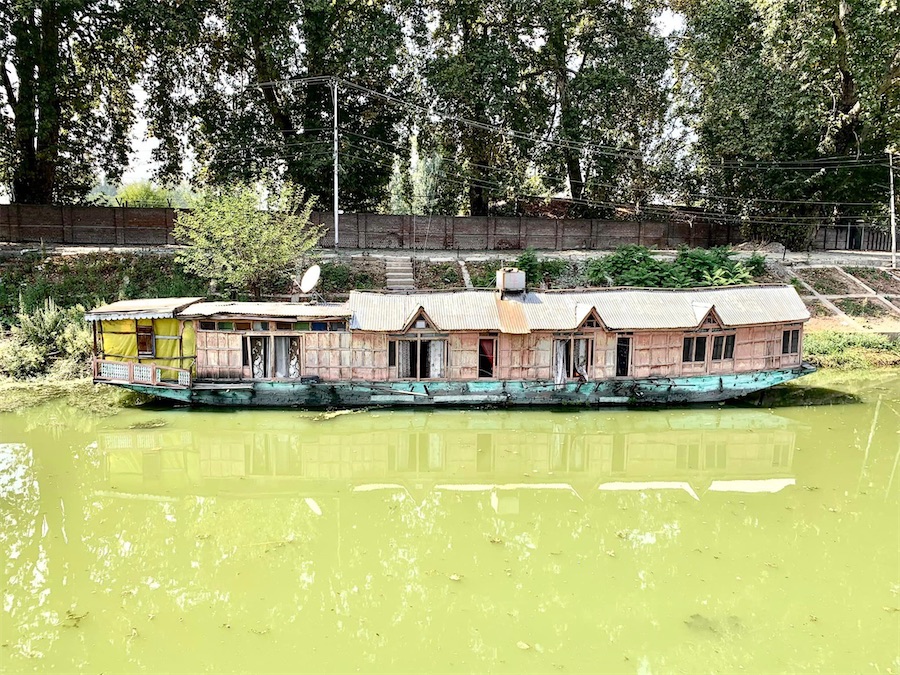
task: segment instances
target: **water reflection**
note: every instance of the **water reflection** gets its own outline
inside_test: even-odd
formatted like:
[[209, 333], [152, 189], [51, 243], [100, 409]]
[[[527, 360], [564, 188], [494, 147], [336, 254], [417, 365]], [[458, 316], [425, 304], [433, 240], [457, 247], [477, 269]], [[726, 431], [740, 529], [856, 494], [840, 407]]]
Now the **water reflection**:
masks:
[[69, 428], [66, 433], [24, 418], [0, 417], [0, 570], [3, 576], [0, 669], [15, 672], [269, 672], [430, 672], [693, 672], [701, 662], [714, 672], [860, 672], [869, 663], [899, 671], [891, 646], [900, 607], [896, 482], [900, 405], [888, 400], [863, 407], [804, 410], [802, 416], [756, 410], [558, 413], [376, 412], [322, 420], [296, 412], [129, 411]]
[[374, 420], [354, 417], [317, 422], [308, 418], [269, 418], [259, 426], [247, 415], [220, 416], [213, 427], [198, 431], [178, 427], [178, 421], [163, 429], [121, 429], [102, 431], [98, 436], [106, 482], [118, 492], [214, 494], [238, 492], [249, 495], [334, 490], [327, 482], [350, 483], [355, 492], [396, 488], [420, 495], [428, 490], [477, 491], [507, 489], [569, 489], [584, 500], [597, 490], [686, 488], [695, 497], [708, 490], [769, 491], [792, 483], [791, 467], [796, 437], [793, 421], [770, 413], [743, 411], [694, 411], [652, 419], [570, 417], [556, 422], [551, 414], [530, 421], [527, 428], [516, 428], [516, 417], [470, 418], [461, 424], [459, 415], [387, 413]]

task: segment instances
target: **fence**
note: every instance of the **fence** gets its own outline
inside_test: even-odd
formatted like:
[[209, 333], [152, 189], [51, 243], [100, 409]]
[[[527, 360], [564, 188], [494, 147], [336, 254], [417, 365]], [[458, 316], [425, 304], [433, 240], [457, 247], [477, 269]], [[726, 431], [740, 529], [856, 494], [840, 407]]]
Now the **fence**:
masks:
[[[704, 221], [699, 214], [688, 221], [676, 218], [666, 221], [634, 221], [591, 219], [562, 219], [519, 217], [473, 217], [423, 216], [349, 213], [341, 215], [339, 222], [339, 243], [341, 248], [374, 249], [519, 250], [530, 247], [546, 250], [584, 249], [611, 249], [624, 244], [638, 244], [670, 250], [682, 245], [707, 247], [742, 242], [740, 228], [733, 224]], [[90, 207], [0, 204], [0, 242], [40, 242], [60, 244], [139, 246], [157, 246], [175, 243], [172, 234], [177, 210], [168, 208]], [[889, 250], [890, 238], [884, 231], [858, 226], [842, 227], [824, 226], [819, 228], [812, 247], [816, 249], [846, 248], [868, 250]], [[316, 212], [312, 221], [327, 228], [320, 244], [327, 247], [334, 246], [333, 214]]]

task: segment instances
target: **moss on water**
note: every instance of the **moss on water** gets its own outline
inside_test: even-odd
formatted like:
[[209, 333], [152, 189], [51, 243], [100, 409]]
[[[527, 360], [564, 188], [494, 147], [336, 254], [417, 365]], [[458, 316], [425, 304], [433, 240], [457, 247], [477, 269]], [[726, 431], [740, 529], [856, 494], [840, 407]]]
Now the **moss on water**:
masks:
[[54, 380], [47, 378], [36, 378], [28, 380], [18, 380], [6, 379], [0, 380], [0, 412], [14, 412], [56, 401], [62, 401], [72, 408], [92, 415], [106, 416], [116, 414], [120, 409], [142, 404], [147, 398], [133, 392], [117, 387], [93, 384], [89, 377], [75, 380]]

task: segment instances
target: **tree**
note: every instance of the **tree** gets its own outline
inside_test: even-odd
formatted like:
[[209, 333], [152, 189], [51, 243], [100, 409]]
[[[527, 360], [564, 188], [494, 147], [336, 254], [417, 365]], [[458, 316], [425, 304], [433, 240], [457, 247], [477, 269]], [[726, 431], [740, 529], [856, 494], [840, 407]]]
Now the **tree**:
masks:
[[280, 273], [288, 271], [301, 255], [315, 246], [323, 233], [323, 228], [311, 224], [310, 219], [314, 198], [306, 199], [302, 190], [288, 182], [277, 189], [271, 185], [233, 183], [208, 189], [197, 198], [190, 211], [179, 212], [175, 226], [175, 239], [186, 247], [175, 254], [186, 270], [236, 292], [246, 289], [256, 298], [260, 297], [262, 283]]
[[89, 192], [97, 173], [101, 171], [114, 180], [120, 176], [128, 161], [129, 133], [134, 120], [134, 97], [131, 91], [140, 64], [139, 53], [124, 7], [108, 0], [19, 0], [0, 4], [0, 182], [9, 187], [13, 201], [24, 203], [76, 202]]
[[557, 190], [567, 187], [573, 200], [640, 204], [647, 201], [659, 176], [655, 164], [666, 155], [662, 140], [668, 107], [666, 72], [670, 65], [670, 54], [653, 21], [663, 5], [655, 0], [637, 0], [628, 3], [591, 0], [540, 0], [531, 17], [546, 39], [535, 52], [530, 70], [540, 83], [543, 124], [547, 137], [558, 144], [538, 146], [537, 163], [549, 177], [550, 187]]
[[782, 242], [794, 248], [805, 247], [817, 224], [884, 223], [883, 156], [886, 145], [900, 138], [900, 9], [878, 0], [815, 0], [803, 4], [802, 10], [787, 0], [679, 0], [673, 5], [684, 14], [686, 28], [677, 53], [676, 94], [681, 103], [684, 121], [697, 137], [688, 157], [688, 178], [681, 196], [689, 203], [743, 217], [750, 234]]
[[[386, 94], [405, 95], [408, 83], [403, 76], [407, 65], [403, 30], [408, 21], [409, 1], [295, 0], [194, 0], [186, 12], [182, 0], [146, 0], [150, 5], [150, 50], [153, 55], [144, 82], [149, 95], [147, 107], [151, 134], [161, 141], [154, 156], [161, 164], [160, 177], [164, 183], [180, 177], [184, 158], [193, 150], [203, 180], [211, 184], [283, 177], [319, 196], [324, 207], [332, 202], [332, 95], [327, 81], [300, 85], [292, 80], [333, 75]], [[372, 211], [386, 201], [395, 150], [402, 141], [403, 110], [363, 91], [344, 87], [338, 98], [341, 126], [341, 207]]]
[[[425, 152], [436, 151], [444, 156], [444, 180], [467, 194], [469, 215], [487, 215], [496, 202], [515, 195], [525, 180], [531, 143], [478, 125], [500, 126], [513, 131], [529, 133], [536, 128], [535, 107], [530, 100], [534, 90], [525, 74], [529, 58], [531, 30], [523, 37], [523, 24], [529, 14], [528, 4], [510, 0], [436, 0], [430, 5], [432, 31], [425, 36], [422, 52], [431, 55], [424, 72], [427, 98], [437, 101], [436, 107], [447, 117], [435, 123], [423, 125], [421, 145]], [[475, 121], [476, 125], [460, 123], [454, 117]]]

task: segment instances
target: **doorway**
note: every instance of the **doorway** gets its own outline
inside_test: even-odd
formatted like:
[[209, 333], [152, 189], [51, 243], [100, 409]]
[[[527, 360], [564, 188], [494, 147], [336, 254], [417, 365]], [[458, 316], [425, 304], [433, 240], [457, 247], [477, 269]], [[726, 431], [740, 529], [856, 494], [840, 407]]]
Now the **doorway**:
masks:
[[631, 341], [631, 337], [618, 337], [616, 349], [616, 377], [628, 377], [630, 370], [630, 361]]

